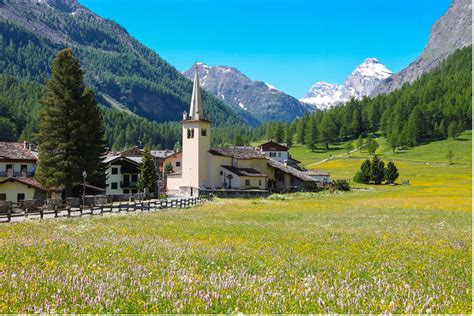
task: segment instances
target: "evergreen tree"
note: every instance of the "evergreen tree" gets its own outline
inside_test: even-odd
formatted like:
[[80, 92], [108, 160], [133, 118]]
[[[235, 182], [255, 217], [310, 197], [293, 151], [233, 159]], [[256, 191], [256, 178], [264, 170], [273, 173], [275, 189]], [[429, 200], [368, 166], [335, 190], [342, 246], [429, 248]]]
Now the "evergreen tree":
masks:
[[354, 145], [353, 147], [352, 142], [348, 142], [345, 147], [346, 151], [348, 156], [350, 157], [350, 154], [353, 149], [354, 149]]
[[370, 164], [370, 180], [374, 182], [376, 184], [381, 184], [384, 179], [384, 163], [383, 161], [379, 159], [377, 155], [375, 155], [372, 160]]
[[5, 117], [0, 117], [0, 141], [10, 141], [8, 142], [16, 141], [18, 136], [17, 135], [17, 130], [15, 124], [9, 119]]
[[138, 188], [141, 190], [148, 189], [150, 193], [156, 192], [156, 183], [158, 179], [157, 171], [156, 170], [153, 156], [151, 154], [148, 146], [145, 146], [143, 151], [142, 160], [140, 167], [140, 176], [138, 180]]
[[407, 124], [404, 129], [407, 142], [408, 142], [409, 146], [414, 146], [418, 145], [420, 141], [423, 137], [424, 127], [424, 122], [423, 115], [421, 111], [417, 105], [412, 111], [408, 119]]
[[293, 144], [293, 134], [291, 129], [290, 126], [287, 126], [285, 129], [284, 137], [284, 141], [289, 149], [290, 148], [291, 148]]
[[306, 143], [307, 148], [313, 151], [316, 149], [318, 134], [317, 128], [313, 121], [314, 120], [309, 120], [309, 121], [306, 125], [306, 129], [304, 139], [305, 145]]
[[395, 152], [399, 145], [399, 137], [395, 133], [391, 133], [387, 139], [387, 142], [392, 150], [392, 151], [395, 155]]
[[329, 151], [329, 143], [334, 142], [338, 134], [338, 129], [335, 121], [333, 115], [330, 114], [332, 113], [327, 113], [329, 114], [324, 115], [322, 120], [321, 123], [319, 131], [319, 138], [321, 142], [325, 145], [327, 151], [328, 149]]
[[297, 120], [296, 123], [296, 139], [297, 143], [304, 144], [304, 140], [306, 128], [306, 122], [305, 120], [306, 116], [302, 118]]
[[384, 171], [384, 178], [389, 184], [393, 184], [399, 176], [398, 170], [394, 163], [390, 161]]
[[104, 137], [101, 113], [95, 102], [95, 97], [91, 90], [83, 85], [83, 75], [79, 62], [70, 49], [64, 49], [58, 53], [52, 64], [52, 72], [51, 79], [47, 81], [46, 91], [42, 100], [43, 108], [40, 115], [40, 121], [38, 137], [39, 143], [39, 158], [37, 176], [40, 182], [46, 186], [56, 186], [63, 185], [67, 196], [70, 195], [73, 184], [83, 180], [83, 175], [84, 170], [96, 184], [102, 184], [105, 180], [104, 176], [97, 173], [101, 171], [102, 163], [101, 155], [105, 152]]
[[357, 172], [353, 180], [359, 183], [365, 183], [365, 184], [369, 183], [370, 179], [371, 166], [371, 162], [368, 160], [366, 160], [361, 164], [360, 171]]
[[362, 152], [363, 142], [363, 138], [361, 134], [358, 136], [357, 143], [357, 148], [358, 148], [360, 152]]
[[368, 138], [368, 142], [366, 146], [369, 153], [369, 154], [374, 155], [375, 155], [376, 151], [377, 150], [379, 146], [378, 142], [374, 139], [370, 138]]

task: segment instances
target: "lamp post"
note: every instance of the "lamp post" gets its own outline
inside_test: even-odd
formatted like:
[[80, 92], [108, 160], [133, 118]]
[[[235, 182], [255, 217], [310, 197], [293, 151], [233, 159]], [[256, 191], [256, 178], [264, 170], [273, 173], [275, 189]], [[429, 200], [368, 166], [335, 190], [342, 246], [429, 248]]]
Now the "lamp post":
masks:
[[83, 208], [85, 205], [85, 183], [87, 175], [87, 172], [85, 171], [84, 170], [82, 174], [83, 178]]

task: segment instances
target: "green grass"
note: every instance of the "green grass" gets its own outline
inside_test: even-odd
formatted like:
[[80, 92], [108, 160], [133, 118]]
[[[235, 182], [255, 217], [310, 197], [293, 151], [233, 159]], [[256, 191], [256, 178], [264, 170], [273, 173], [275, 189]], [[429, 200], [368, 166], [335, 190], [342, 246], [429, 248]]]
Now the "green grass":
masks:
[[[394, 159], [400, 170], [401, 178], [410, 180], [411, 185], [383, 186], [361, 186], [368, 190], [333, 194], [328, 193], [283, 195], [270, 199], [242, 200], [218, 200], [197, 208], [153, 213], [30, 222], [0, 226], [0, 313], [32, 312], [191, 313], [231, 312], [256, 313], [260, 312], [415, 313], [470, 313], [472, 308], [471, 148], [471, 133], [466, 133], [460, 138], [468, 140], [450, 140], [432, 143], [394, 155], [384, 148], [382, 139], [380, 153], [384, 160]], [[358, 152], [351, 158], [342, 156], [318, 165], [319, 169], [329, 170], [334, 177], [351, 178], [367, 154]], [[296, 148], [292, 155], [308, 165], [320, 159], [319, 153], [301, 152]], [[444, 151], [450, 147], [458, 158], [453, 165], [446, 165]]]

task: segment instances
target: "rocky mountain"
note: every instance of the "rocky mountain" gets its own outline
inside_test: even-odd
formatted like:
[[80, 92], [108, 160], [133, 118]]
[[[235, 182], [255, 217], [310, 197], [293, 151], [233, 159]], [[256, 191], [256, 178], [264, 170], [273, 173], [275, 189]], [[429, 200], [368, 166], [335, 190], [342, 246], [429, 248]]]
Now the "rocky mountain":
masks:
[[188, 79], [193, 77], [196, 67], [197, 69], [201, 84], [204, 89], [233, 107], [238, 112], [252, 116], [261, 123], [269, 121], [291, 121], [298, 117], [303, 116], [307, 109], [296, 99], [275, 88], [271, 84], [252, 80], [235, 68], [226, 66], [209, 66], [204, 63], [197, 63], [183, 73]]
[[381, 82], [390, 77], [393, 73], [384, 65], [375, 58], [366, 58], [362, 64], [358, 65], [355, 69], [342, 85], [323, 82], [318, 82], [310, 88], [310, 89], [300, 100], [301, 102], [310, 104], [320, 109], [326, 109], [336, 105], [347, 101], [352, 97], [359, 99], [370, 94]]
[[[152, 51], [130, 36], [126, 30], [115, 22], [100, 17], [83, 6], [76, 0], [0, 0], [0, 74], [43, 83], [49, 75], [51, 62], [57, 51], [70, 46], [81, 62], [87, 84], [92, 86], [101, 104], [159, 122], [181, 120], [183, 111], [188, 110], [191, 97], [192, 82]], [[211, 114], [216, 126], [234, 124], [243, 122], [231, 107], [209, 94], [203, 93], [204, 111]]]
[[405, 83], [411, 83], [417, 79], [423, 74], [428, 72], [437, 66], [449, 55], [459, 48], [465, 47], [472, 44], [472, 4], [471, 0], [453, 0], [447, 12], [439, 19], [435, 23], [432, 27], [428, 42], [424, 50], [419, 57], [406, 68], [386, 80], [373, 90], [372, 95], [376, 95], [389, 92], [399, 88]]

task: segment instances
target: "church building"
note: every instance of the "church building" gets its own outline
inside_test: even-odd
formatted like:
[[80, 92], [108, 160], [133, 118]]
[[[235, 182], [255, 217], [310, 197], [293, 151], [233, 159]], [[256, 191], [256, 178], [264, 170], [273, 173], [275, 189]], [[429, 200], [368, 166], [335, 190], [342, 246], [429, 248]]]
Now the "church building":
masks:
[[[249, 147], [211, 148], [211, 122], [208, 118], [204, 117], [198, 73], [196, 69], [194, 77], [193, 89], [189, 113], [183, 112], [182, 131], [182, 147], [181, 168], [167, 176], [167, 189], [169, 193], [194, 196], [203, 190], [248, 190], [252, 189], [265, 190], [272, 189], [286, 191], [314, 190], [317, 182], [310, 176], [306, 174], [303, 168], [296, 168], [289, 163], [291, 160], [285, 146], [266, 145], [255, 148]], [[275, 158], [264, 150], [268, 147], [278, 147], [278, 153]]]

